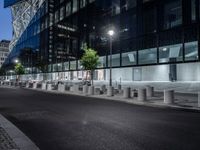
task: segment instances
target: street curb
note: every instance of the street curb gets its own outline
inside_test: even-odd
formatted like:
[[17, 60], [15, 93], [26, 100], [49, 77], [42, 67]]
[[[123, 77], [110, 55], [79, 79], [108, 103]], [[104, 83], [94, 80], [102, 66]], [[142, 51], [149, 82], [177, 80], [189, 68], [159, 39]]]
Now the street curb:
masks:
[[147, 102], [141, 102], [133, 101], [133, 99], [126, 99], [120, 98], [120, 99], [116, 97], [109, 97], [103, 96], [105, 97], [99, 97], [95, 95], [88, 95], [80, 94], [79, 92], [79, 94], [71, 92], [68, 92], [50, 91], [38, 89], [24, 88], [24, 89], [36, 91], [47, 93], [56, 94], [70, 95], [74, 96], [85, 97], [94, 98], [103, 100], [107, 100], [112, 101], [125, 103], [133, 105], [143, 106], [150, 107], [167, 109], [180, 110], [190, 112], [196, 112], [200, 113], [200, 108], [194, 107], [187, 108], [182, 106], [174, 105], [163, 104], [159, 104]]
[[20, 150], [39, 150], [39, 149], [26, 135], [15, 126], [3, 116], [0, 113], [0, 127], [2, 127], [7, 133]]

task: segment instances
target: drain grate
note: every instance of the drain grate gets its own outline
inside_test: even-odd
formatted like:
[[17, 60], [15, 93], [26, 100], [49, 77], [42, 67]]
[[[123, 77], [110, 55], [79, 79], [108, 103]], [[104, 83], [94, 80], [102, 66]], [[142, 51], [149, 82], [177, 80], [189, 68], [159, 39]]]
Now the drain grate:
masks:
[[17, 146], [6, 132], [4, 129], [0, 127], [0, 150], [19, 150], [19, 148], [17, 148]]

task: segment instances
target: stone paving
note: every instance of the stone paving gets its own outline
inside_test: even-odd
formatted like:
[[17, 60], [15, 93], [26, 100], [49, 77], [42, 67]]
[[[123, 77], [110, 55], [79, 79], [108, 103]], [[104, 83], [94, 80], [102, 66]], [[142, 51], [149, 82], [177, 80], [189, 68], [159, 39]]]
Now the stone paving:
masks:
[[27, 136], [14, 125], [3, 116], [0, 113], [0, 150], [39, 150], [39, 149]]
[[1, 127], [0, 128], [0, 150], [19, 150], [19, 149], [16, 144], [15, 142], [14, 144], [14, 142], [5, 130]]

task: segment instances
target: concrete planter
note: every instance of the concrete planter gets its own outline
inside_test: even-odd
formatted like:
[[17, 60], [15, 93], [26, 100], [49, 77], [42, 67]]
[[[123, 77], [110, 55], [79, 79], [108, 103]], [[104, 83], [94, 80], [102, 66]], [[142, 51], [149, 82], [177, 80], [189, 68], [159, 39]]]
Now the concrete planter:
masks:
[[108, 86], [107, 89], [107, 96], [109, 97], [114, 96], [114, 88], [112, 86]]
[[47, 90], [50, 91], [52, 90], [52, 84], [47, 84]]
[[127, 87], [123, 89], [123, 98], [130, 98], [131, 96], [131, 88], [129, 87]]
[[147, 100], [146, 93], [146, 89], [138, 89], [138, 101], [143, 102]]
[[147, 85], [146, 89], [147, 94], [146, 92], [147, 96], [148, 97], [153, 97], [154, 95], [154, 87], [148, 86]]
[[65, 92], [65, 85], [63, 84], [58, 84], [58, 91], [61, 92]]
[[167, 104], [173, 104], [174, 102], [174, 90], [164, 90], [164, 103]]
[[89, 86], [88, 93], [88, 95], [94, 95], [94, 86]]

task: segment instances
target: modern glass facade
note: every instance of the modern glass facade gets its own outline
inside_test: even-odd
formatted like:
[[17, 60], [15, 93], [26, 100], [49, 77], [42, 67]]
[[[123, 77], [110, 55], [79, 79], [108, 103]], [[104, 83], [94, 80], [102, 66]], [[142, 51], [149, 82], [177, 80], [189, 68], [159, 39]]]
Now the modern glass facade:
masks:
[[[113, 43], [112, 67], [117, 68], [130, 68], [143, 66], [166, 65], [184, 63], [198, 63], [200, 60], [199, 41], [200, 37], [199, 23], [200, 15], [200, 0], [111, 0], [45, 0], [33, 18], [13, 49], [9, 57], [4, 66], [9, 66], [14, 58], [20, 58], [26, 67], [32, 68], [32, 73], [38, 73], [37, 64], [42, 62], [46, 64], [46, 72], [60, 72], [81, 71], [81, 66], [79, 60], [83, 53], [82, 46], [85, 42], [91, 47], [97, 50], [100, 57], [98, 69], [106, 69], [110, 66], [109, 47], [109, 39], [107, 32], [110, 28], [114, 28], [116, 32]], [[27, 49], [31, 51], [27, 53]]]

